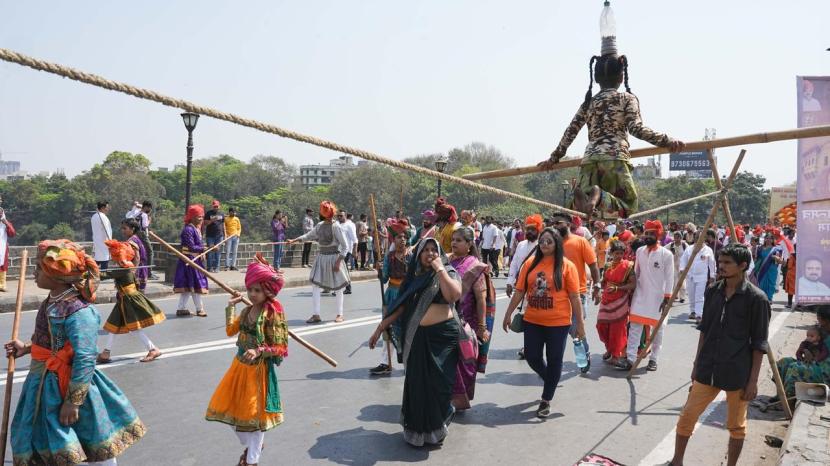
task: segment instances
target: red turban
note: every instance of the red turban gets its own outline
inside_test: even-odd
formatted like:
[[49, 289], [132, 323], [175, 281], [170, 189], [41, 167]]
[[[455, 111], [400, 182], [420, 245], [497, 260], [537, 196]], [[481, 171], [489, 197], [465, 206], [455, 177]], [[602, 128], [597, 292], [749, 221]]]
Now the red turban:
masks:
[[336, 215], [337, 209], [336, 205], [330, 201], [321, 201], [319, 208], [319, 212], [322, 217], [326, 219], [330, 219]]
[[582, 226], [582, 221], [580, 217], [578, 216], [572, 216], [571, 221], [572, 227], [574, 228], [578, 228]]
[[187, 208], [186, 214], [184, 218], [184, 223], [190, 223], [194, 218], [199, 216], [204, 217], [204, 210], [203, 206], [199, 204], [191, 205]]
[[247, 268], [245, 276], [245, 284], [246, 288], [250, 288], [253, 284], [259, 284], [270, 298], [275, 297], [284, 285], [284, 281], [283, 274], [275, 271], [262, 257], [260, 253], [257, 253], [256, 260], [250, 263]]
[[624, 243], [626, 243], [631, 240], [631, 239], [633, 235], [630, 230], [623, 230], [622, 232], [617, 235], [618, 239]]
[[403, 219], [389, 218], [386, 223], [389, 230], [393, 237], [403, 234], [408, 237], [409, 235], [409, 224], [407, 220]]
[[135, 267], [134, 263], [132, 262], [136, 255], [135, 249], [128, 243], [115, 240], [104, 240], [105, 243], [110, 253], [111, 259], [118, 264], [119, 267], [130, 268]]
[[444, 197], [438, 197], [435, 204], [435, 210], [437, 218], [437, 221], [445, 221], [449, 223], [455, 223], [458, 219], [455, 207], [448, 203]]
[[663, 225], [659, 219], [653, 220], [646, 220], [644, 227], [644, 231], [648, 231], [651, 230], [655, 231], [657, 237], [662, 236], [664, 231]]
[[544, 228], [544, 222], [540, 214], [535, 214], [528, 216], [525, 220], [525, 227], [532, 227], [536, 228], [537, 232], [541, 233]]

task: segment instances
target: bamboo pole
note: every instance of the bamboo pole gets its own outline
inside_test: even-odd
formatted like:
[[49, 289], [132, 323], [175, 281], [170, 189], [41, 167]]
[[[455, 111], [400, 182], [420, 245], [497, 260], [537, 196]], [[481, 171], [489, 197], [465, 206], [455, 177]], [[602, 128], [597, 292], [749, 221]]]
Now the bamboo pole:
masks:
[[[730, 234], [732, 242], [737, 242], [737, 236], [729, 204], [728, 195], [723, 198], [721, 202], [722, 206], [721, 207], [727, 220], [727, 223], [730, 229]], [[708, 160], [709, 158], [713, 178], [716, 186], [719, 190], [723, 188], [716, 162], [715, 163], [714, 155], [712, 150], [707, 150], [706, 153]], [[744, 148], [739, 156], [743, 157], [746, 151]]]
[[657, 324], [651, 334], [651, 337], [647, 339], [645, 348], [639, 353], [637, 358], [628, 373], [627, 378], [631, 378], [644, 357], [648, 354], [654, 339], [664, 323], [683, 282], [688, 274], [694, 261], [702, 247], [706, 237], [705, 233], [709, 228], [713, 222], [719, 208], [722, 200], [730, 188], [746, 152], [742, 151], [735, 163], [725, 186], [720, 195], [720, 199], [716, 200], [701, 232], [694, 246], [689, 260], [674, 285], [672, 293], [666, 305], [661, 310], [661, 316]]
[[649, 215], [650, 214], [672, 208], [677, 206], [686, 204], [698, 200], [717, 195], [721, 193], [720, 188], [719, 190], [708, 193], [672, 203], [668, 204], [652, 209], [646, 211], [638, 212], [635, 214], [629, 216], [628, 219], [636, 218]]
[[[215, 283], [221, 288], [233, 296], [237, 296], [241, 294], [220, 280], [213, 274], [201, 267], [153, 232], [148, 230], [148, 235], [185, 262], [205, 275], [209, 279]], [[310, 351], [321, 358], [335, 368], [338, 363], [332, 358], [290, 330], [288, 330], [289, 336]], [[251, 305], [251, 302], [244, 295], [241, 300], [247, 305]]]
[[[783, 409], [788, 419], [792, 419], [793, 415], [780, 374], [771, 346], [766, 353], [767, 359], [771, 369], [779, 398], [782, 402]], [[730, 236], [731, 242], [738, 243], [737, 235], [727, 196], [723, 195], [722, 207], [730, 229]], [[712, 175], [718, 188], [722, 188], [722, 185], [712, 151], [707, 151], [707, 155], [710, 161], [712, 168]], [[738, 157], [742, 159], [745, 154], [746, 150], [742, 150]]]
[[[376, 259], [375, 262], [375, 268], [378, 270], [381, 293], [382, 313], [382, 320], [386, 315], [386, 308], [384, 284], [380, 275], [382, 273], [380, 269], [378, 269], [378, 261], [381, 260], [380, 255], [380, 247], [379, 240], [378, 225], [374, 200], [374, 195], [370, 193], [369, 197], [370, 207], [374, 226], [373, 231], [373, 235], [374, 243], [373, 247]], [[387, 329], [386, 334], [386, 343], [388, 367], [392, 368], [392, 348], [391, 335]], [[403, 192], [401, 187], [401, 196]]]
[[[5, 393], [2, 420], [2, 426], [0, 429], [0, 460], [5, 458], [8, 433], [8, 429], [15, 365], [16, 361], [14, 355], [8, 357], [7, 379], [5, 389]], [[15, 311], [12, 331], [11, 340], [17, 340], [18, 338], [23, 300], [23, 294], [26, 280], [26, 276], [28, 257], [28, 251], [24, 249], [21, 254], [20, 260], [21, 262], [16, 299]]]
[[[204, 257], [208, 254], [214, 250], [218, 248], [223, 244], [232, 238], [238, 236], [236, 235], [231, 235], [226, 238], [220, 242], [205, 251], [192, 259], [194, 263], [195, 262], [200, 259]], [[187, 264], [188, 268], [191, 265]]]
[[[727, 138], [690, 142], [685, 145], [684, 152], [706, 150], [752, 144], [758, 144], [797, 139], [830, 136], [830, 125], [817, 126], [772, 132], [758, 133]], [[462, 178], [469, 180], [479, 180], [522, 175], [546, 171], [535, 165], [475, 173], [462, 176]], [[647, 147], [630, 151], [630, 158], [638, 158], [662, 154], [670, 153], [669, 148], [655, 147]], [[553, 170], [579, 166], [582, 161], [581, 157], [563, 160], [556, 164]]]

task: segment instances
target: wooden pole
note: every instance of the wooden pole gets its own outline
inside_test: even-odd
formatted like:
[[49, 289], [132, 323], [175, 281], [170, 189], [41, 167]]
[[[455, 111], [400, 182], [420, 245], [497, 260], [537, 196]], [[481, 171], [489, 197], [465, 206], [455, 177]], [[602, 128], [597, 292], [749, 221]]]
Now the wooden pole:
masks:
[[[15, 358], [13, 354], [8, 359], [7, 379], [5, 388], [5, 392], [2, 421], [2, 426], [0, 429], [0, 460], [5, 458], [10, 410], [13, 384], [13, 380], [15, 369]], [[19, 275], [15, 311], [11, 339], [12, 341], [18, 339], [23, 300], [23, 295], [26, 279], [28, 256], [28, 251], [24, 249], [21, 254], [20, 277]]]
[[[768, 362], [771, 369], [779, 398], [782, 402], [783, 409], [786, 414], [788, 419], [792, 419], [793, 414], [789, 404], [785, 390], [772, 348], [770, 347], [766, 353]], [[730, 229], [730, 238], [732, 243], [738, 243], [737, 235], [727, 196], [723, 195], [722, 207]], [[718, 188], [722, 188], [722, 185], [713, 156], [712, 151], [706, 151], [711, 164], [713, 177]], [[746, 150], [742, 150], [738, 157], [742, 159], [745, 154]]]
[[646, 211], [638, 212], [635, 214], [629, 216], [628, 219], [636, 218], [648, 215], [653, 213], [662, 211], [667, 209], [699, 200], [705, 198], [713, 196], [720, 194], [720, 188], [719, 190], [708, 193], [672, 203], [668, 204], [652, 209]]
[[[236, 235], [231, 235], [226, 238], [220, 242], [210, 248], [197, 256], [194, 257], [193, 260], [195, 262], [200, 259], [204, 257], [211, 252], [219, 247], [227, 241], [234, 237], [238, 236]], [[188, 268], [191, 265], [187, 264]]]
[[[386, 317], [387, 309], [386, 311], [385, 293], [384, 286], [381, 275], [382, 266], [379, 267], [378, 261], [381, 260], [377, 217], [374, 200], [374, 195], [370, 193], [369, 198], [370, 206], [373, 224], [374, 224], [373, 233], [375, 259], [375, 267], [378, 272], [378, 278], [380, 283], [382, 307], [382, 319]], [[391, 334], [386, 330], [386, 344], [388, 359], [387, 357], [388, 366], [392, 368], [392, 353]], [[401, 187], [401, 196], [403, 191]]]
[[[781, 131], [760, 133], [720, 139], [697, 141], [686, 144], [684, 151], [711, 150], [717, 148], [766, 143], [796, 139], [830, 136], [830, 124], [805, 128], [792, 129]], [[465, 175], [461, 178], [471, 180], [476, 180], [523, 175], [545, 171], [536, 165], [532, 166], [520, 167], [476, 173]], [[652, 147], [630, 150], [631, 159], [669, 153], [669, 148]], [[574, 167], [581, 165], [582, 158], [573, 158], [560, 161], [552, 170]]]
[[[148, 235], [160, 243], [164, 247], [195, 269], [199, 271], [225, 291], [234, 296], [238, 296], [241, 294], [220, 280], [213, 274], [201, 267], [153, 232], [148, 230]], [[321, 358], [335, 368], [338, 363], [332, 358], [290, 330], [288, 330], [289, 336], [310, 351]], [[244, 295], [241, 300], [247, 305], [251, 305], [251, 302]]]
[[403, 214], [403, 210], [404, 202], [403, 204], [404, 189], [403, 184], [401, 184], [400, 191], [400, 210]]
[[638, 354], [637, 358], [628, 373], [627, 378], [631, 378], [644, 357], [647, 355], [652, 345], [654, 338], [664, 323], [683, 282], [685, 279], [705, 240], [706, 232], [713, 222], [721, 203], [721, 201], [730, 188], [746, 152], [742, 151], [735, 163], [726, 184], [720, 194], [719, 199], [714, 202], [711, 212], [704, 225], [693, 248], [690, 258], [686, 266], [677, 278], [671, 295], [666, 306], [661, 309], [661, 316], [650, 337], [646, 342], [645, 348]]

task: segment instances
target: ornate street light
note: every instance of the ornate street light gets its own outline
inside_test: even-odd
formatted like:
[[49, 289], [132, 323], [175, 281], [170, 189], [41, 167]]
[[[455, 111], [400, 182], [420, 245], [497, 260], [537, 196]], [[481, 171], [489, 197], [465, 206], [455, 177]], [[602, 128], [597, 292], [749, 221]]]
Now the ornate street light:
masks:
[[562, 205], [565, 206], [567, 199], [567, 192], [570, 187], [570, 183], [566, 180], [563, 180], [561, 183], [562, 191], [563, 189]]
[[[441, 173], [445, 173], [444, 172], [448, 163], [448, 158], [444, 155], [443, 155], [436, 159], [434, 163], [436, 171]], [[439, 178], [437, 183], [437, 187], [438, 197], [442, 196], [441, 195], [442, 187], [442, 180], [443, 179]]]
[[195, 113], [186, 112], [181, 114], [185, 126], [188, 132], [187, 151], [186, 176], [185, 209], [185, 213], [190, 205], [191, 201], [192, 175], [193, 138], [192, 135], [198, 121], [199, 115]]

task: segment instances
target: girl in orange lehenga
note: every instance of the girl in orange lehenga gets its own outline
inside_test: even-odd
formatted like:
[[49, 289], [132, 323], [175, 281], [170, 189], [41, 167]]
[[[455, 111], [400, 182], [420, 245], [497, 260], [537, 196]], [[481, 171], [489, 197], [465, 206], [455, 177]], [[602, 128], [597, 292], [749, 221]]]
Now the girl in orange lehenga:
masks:
[[248, 266], [245, 279], [248, 296], [253, 305], [245, 308], [239, 316], [235, 316], [235, 305], [242, 300], [241, 294], [231, 298], [226, 309], [226, 332], [229, 337], [238, 334], [237, 353], [225, 375], [211, 398], [206, 414], [206, 420], [226, 423], [233, 427], [240, 441], [246, 448], [239, 460], [239, 466], [257, 465], [264, 442], [264, 432], [277, 426], [283, 422], [283, 411], [278, 388], [276, 368], [287, 355], [287, 344], [288, 330], [281, 304], [276, 300], [276, 296], [284, 284], [283, 276], [272, 268], [258, 253], [257, 260]]
[[787, 294], [787, 302], [788, 300], [787, 309], [792, 308], [793, 300], [793, 296], [795, 295], [796, 271], [796, 251], [794, 250], [789, 256], [786, 262], [786, 274], [784, 278], [784, 289]]

